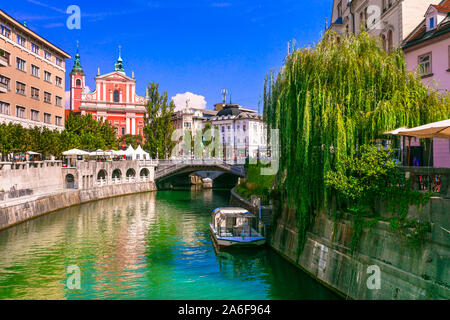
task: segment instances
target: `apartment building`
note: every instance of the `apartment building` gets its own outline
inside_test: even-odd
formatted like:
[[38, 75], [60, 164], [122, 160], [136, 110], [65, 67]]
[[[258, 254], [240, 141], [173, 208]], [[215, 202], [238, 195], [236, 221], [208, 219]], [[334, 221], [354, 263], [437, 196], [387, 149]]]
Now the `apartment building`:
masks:
[[409, 70], [419, 73], [424, 84], [445, 93], [450, 92], [450, 0], [446, 0], [442, 2], [430, 5], [428, 9], [422, 14], [423, 20], [410, 35], [406, 39], [403, 45], [403, 49], [405, 53], [405, 59]]
[[384, 47], [387, 51], [393, 48], [399, 48], [405, 39], [416, 27], [423, 19], [423, 14], [431, 4], [436, 1], [430, 0], [334, 0], [333, 4], [331, 26], [328, 28], [341, 34], [348, 33], [358, 34], [363, 30], [367, 30], [369, 34], [380, 37]]
[[71, 58], [68, 54], [11, 17], [4, 12], [0, 10], [0, 122], [19, 124], [28, 128], [36, 126], [62, 130], [64, 126], [65, 102], [65, 60]]

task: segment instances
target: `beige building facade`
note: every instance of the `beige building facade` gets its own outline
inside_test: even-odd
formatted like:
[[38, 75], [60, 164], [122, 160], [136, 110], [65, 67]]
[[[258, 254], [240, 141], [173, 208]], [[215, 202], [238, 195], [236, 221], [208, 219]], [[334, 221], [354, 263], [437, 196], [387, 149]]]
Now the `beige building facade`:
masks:
[[62, 130], [64, 126], [65, 104], [65, 60], [71, 57], [62, 50], [0, 10], [0, 122], [19, 124], [27, 128], [31, 128], [36, 126], [53, 130]]
[[342, 34], [347, 33], [359, 34], [363, 30], [367, 30], [370, 34], [380, 37], [386, 50], [394, 48], [399, 48], [404, 40], [416, 27], [423, 19], [423, 14], [431, 4], [436, 1], [430, 0], [333, 0], [332, 19], [330, 29]]

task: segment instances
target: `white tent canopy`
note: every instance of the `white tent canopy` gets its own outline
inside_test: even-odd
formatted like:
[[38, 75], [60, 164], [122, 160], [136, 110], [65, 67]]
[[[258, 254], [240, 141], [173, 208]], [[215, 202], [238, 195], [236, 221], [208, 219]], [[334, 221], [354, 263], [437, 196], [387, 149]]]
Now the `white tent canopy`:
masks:
[[62, 154], [65, 156], [78, 156], [89, 155], [89, 153], [82, 150], [77, 149], [73, 149], [68, 151], [67, 151]]
[[398, 129], [391, 132], [385, 133], [388, 135], [395, 135], [411, 137], [422, 138], [439, 138], [450, 139], [450, 119], [446, 120], [428, 124], [414, 128], [409, 129], [403, 128]]
[[137, 146], [139, 147], [135, 150], [135, 154], [138, 155], [139, 155], [139, 160], [145, 160], [150, 159], [150, 154], [144, 151], [141, 146]]

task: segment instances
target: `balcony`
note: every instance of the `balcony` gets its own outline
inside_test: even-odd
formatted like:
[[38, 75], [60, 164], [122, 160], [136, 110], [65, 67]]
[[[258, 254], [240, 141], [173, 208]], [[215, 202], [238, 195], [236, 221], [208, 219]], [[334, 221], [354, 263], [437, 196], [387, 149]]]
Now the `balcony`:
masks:
[[4, 56], [0, 54], [0, 67], [7, 67], [9, 63], [8, 64], [8, 59]]

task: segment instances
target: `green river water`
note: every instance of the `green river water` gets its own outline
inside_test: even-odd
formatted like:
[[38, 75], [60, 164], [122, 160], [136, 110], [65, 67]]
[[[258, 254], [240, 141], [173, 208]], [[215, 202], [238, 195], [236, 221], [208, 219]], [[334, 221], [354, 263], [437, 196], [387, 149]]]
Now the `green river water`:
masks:
[[[0, 232], [0, 299], [176, 299], [252, 300], [293, 299], [338, 299], [335, 295], [275, 253], [272, 249], [250, 250], [217, 254], [214, 249], [208, 227], [211, 213], [215, 208], [228, 205], [230, 195], [229, 191], [199, 191], [194, 189], [190, 191], [165, 191], [127, 196], [90, 203], [52, 213]], [[81, 289], [68, 289], [67, 282], [71, 274], [66, 271], [71, 266], [77, 266], [81, 272]]]

